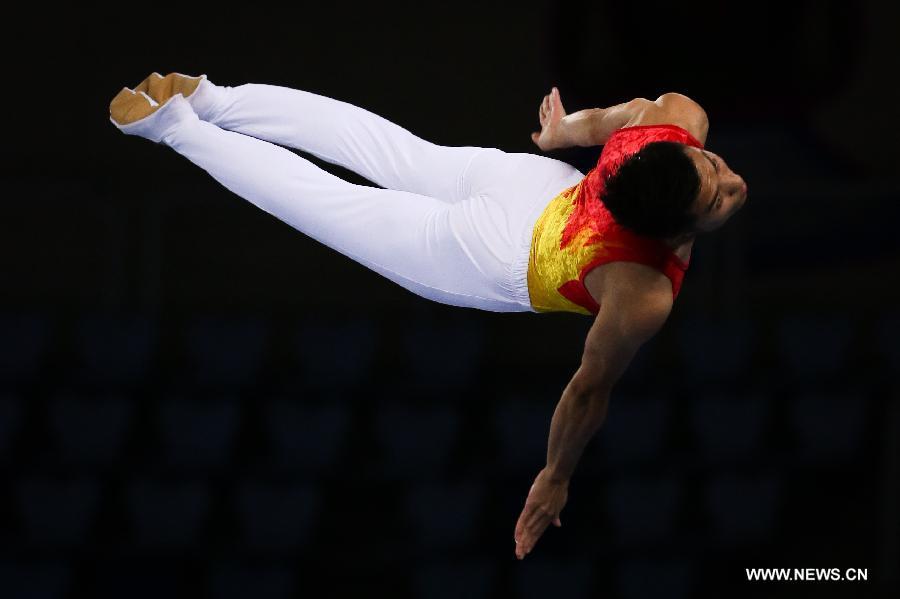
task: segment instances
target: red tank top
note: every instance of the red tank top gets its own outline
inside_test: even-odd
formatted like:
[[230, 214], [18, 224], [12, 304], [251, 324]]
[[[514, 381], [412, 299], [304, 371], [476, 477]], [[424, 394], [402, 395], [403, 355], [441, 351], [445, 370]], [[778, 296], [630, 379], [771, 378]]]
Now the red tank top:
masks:
[[607, 139], [596, 165], [577, 185], [564, 190], [551, 200], [537, 220], [533, 229], [527, 276], [530, 300], [533, 308], [538, 312], [569, 311], [584, 314], [598, 314], [599, 306], [584, 286], [584, 278], [589, 271], [598, 266], [612, 261], [629, 261], [642, 263], [660, 270], [672, 281], [673, 299], [678, 295], [684, 274], [691, 260], [683, 261], [662, 240], [633, 233], [618, 224], [600, 199], [604, 190], [604, 178], [616, 172], [624, 161], [648, 143], [656, 141], [674, 141], [702, 148], [702, 144], [686, 130], [675, 124], [628, 126], [616, 131]]

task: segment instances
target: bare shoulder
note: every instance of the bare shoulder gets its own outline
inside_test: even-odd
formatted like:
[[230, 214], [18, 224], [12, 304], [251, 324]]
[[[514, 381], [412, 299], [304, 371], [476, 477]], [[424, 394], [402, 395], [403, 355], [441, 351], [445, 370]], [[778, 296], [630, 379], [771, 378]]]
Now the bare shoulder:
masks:
[[614, 305], [624, 312], [628, 312], [638, 318], [651, 320], [658, 319], [665, 320], [673, 307], [673, 294], [671, 280], [663, 273], [657, 269], [641, 263], [625, 261], [616, 261], [599, 266], [588, 273], [584, 280], [585, 287], [599, 305]]
[[709, 125], [708, 118], [705, 111], [701, 105], [686, 95], [675, 92], [669, 92], [661, 95], [654, 101], [645, 101], [641, 103], [640, 110], [636, 110], [631, 118], [625, 126], [672, 124], [684, 128], [705, 146]]

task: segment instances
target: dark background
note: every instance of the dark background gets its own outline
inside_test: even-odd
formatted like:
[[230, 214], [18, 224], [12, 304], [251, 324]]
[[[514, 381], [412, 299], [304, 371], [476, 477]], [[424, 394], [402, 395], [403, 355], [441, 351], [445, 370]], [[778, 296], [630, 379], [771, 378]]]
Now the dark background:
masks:
[[[483, 1], [425, 5], [178, 5], [160, 2], [65, 12], [39, 5], [5, 14], [0, 241], [0, 594], [4, 597], [305, 597], [310, 596], [475, 597], [897, 597], [900, 590], [900, 420], [897, 220], [900, 216], [896, 103], [899, 10], [888, 2], [680, 2], [665, 8], [597, 0], [493, 6]], [[544, 463], [550, 416], [578, 362], [591, 319], [577, 314], [498, 314], [429, 303], [309, 238], [237, 197], [172, 150], [120, 132], [108, 121], [108, 101], [124, 86], [132, 87], [153, 71], [207, 74], [216, 84], [267, 83], [306, 89], [365, 107], [436, 143], [541, 153], [530, 141], [541, 97], [556, 85], [569, 112], [678, 90], [704, 105], [711, 122], [707, 148], [722, 155], [750, 186], [749, 202], [724, 228], [698, 239], [680, 298], [665, 329], [644, 348], [614, 393], [608, 419], [579, 464], [561, 518], [523, 562], [514, 558], [513, 529], [533, 479]], [[750, 567], [868, 569], [868, 582], [745, 582]], [[586, 173], [597, 160], [599, 147], [553, 152]], [[357, 175], [306, 157], [355, 183], [367, 183]]]

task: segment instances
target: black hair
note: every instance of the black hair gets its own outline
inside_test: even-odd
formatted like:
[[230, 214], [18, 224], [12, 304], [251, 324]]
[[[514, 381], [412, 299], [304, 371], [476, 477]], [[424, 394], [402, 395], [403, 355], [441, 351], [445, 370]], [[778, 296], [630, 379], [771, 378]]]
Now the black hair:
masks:
[[694, 163], [686, 152], [683, 144], [671, 141], [658, 141], [647, 144], [621, 164], [617, 172], [605, 179], [605, 192], [601, 194], [601, 199], [618, 224], [638, 234], [660, 238], [668, 238], [694, 230], [697, 218], [691, 209], [700, 191], [700, 178]]

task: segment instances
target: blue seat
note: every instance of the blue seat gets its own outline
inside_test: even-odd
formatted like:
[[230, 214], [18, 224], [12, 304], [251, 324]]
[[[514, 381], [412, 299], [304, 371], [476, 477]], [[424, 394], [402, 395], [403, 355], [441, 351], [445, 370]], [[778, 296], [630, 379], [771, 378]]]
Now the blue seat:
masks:
[[607, 484], [607, 504], [608, 512], [618, 545], [628, 547], [637, 546], [660, 539], [669, 538], [673, 533], [676, 523], [676, 517], [685, 497], [685, 485], [683, 479], [676, 475], [647, 475], [641, 476], [630, 475], [614, 478]]
[[424, 318], [408, 321], [402, 332], [402, 346], [410, 378], [415, 381], [432, 388], [441, 389], [450, 388], [454, 390], [464, 389], [471, 384], [480, 367], [486, 344], [484, 329], [475, 321], [467, 315], [450, 317], [446, 320], [438, 321], [428, 318]]
[[597, 597], [594, 591], [595, 581], [593, 564], [585, 559], [549, 556], [545, 553], [540, 553], [541, 549], [539, 546], [525, 558], [526, 568], [514, 568], [513, 573], [513, 587], [519, 599], [544, 599], [548, 597], [562, 597], [576, 599]]
[[721, 548], [736, 548], [748, 543], [766, 543], [771, 540], [774, 533], [782, 494], [782, 482], [776, 475], [770, 474], [747, 475], [723, 474], [709, 481], [704, 490], [705, 503], [710, 520], [715, 543]]
[[59, 459], [62, 463], [93, 468], [103, 468], [111, 466], [119, 457], [127, 436], [134, 412], [134, 402], [130, 397], [122, 396], [85, 398], [69, 395], [57, 395], [48, 403], [49, 425], [54, 437]]
[[160, 401], [158, 405], [160, 430], [164, 457], [169, 466], [179, 469], [219, 469], [227, 466], [233, 450], [239, 424], [239, 406], [235, 399], [228, 397], [211, 400], [193, 400], [169, 399]]
[[579, 463], [579, 471], [595, 472], [603, 465], [615, 468], [628, 468], [638, 465], [657, 462], [663, 455], [670, 418], [671, 400], [664, 396], [656, 395], [625, 395], [619, 394], [611, 399], [605, 421], [596, 436], [596, 447], [584, 464]]
[[889, 372], [900, 372], [900, 310], [894, 310], [881, 315], [877, 322], [876, 329], [878, 348], [885, 358]]
[[201, 529], [207, 521], [211, 499], [209, 488], [205, 480], [191, 480], [169, 481], [146, 479], [133, 480], [128, 489], [128, 500], [135, 540], [138, 546], [166, 552], [186, 550], [197, 543]]
[[273, 566], [258, 566], [254, 567], [238, 563], [220, 563], [209, 568], [209, 587], [213, 599], [244, 599], [252, 597], [254, 599], [288, 599], [295, 596], [296, 581], [293, 568]]
[[248, 549], [253, 553], [271, 556], [291, 555], [306, 548], [314, 533], [319, 516], [321, 501], [319, 488], [314, 484], [294, 483], [281, 483], [257, 481], [244, 481], [239, 486], [235, 500], [237, 513]]
[[80, 317], [75, 327], [75, 341], [79, 358], [79, 380], [90, 383], [104, 385], [137, 385], [147, 377], [156, 351], [158, 336], [158, 325], [150, 316], [141, 314], [119, 314], [95, 312]]
[[294, 401], [280, 400], [270, 400], [264, 408], [264, 423], [273, 459], [270, 463], [280, 469], [320, 472], [334, 468], [348, 442], [352, 413], [348, 406], [342, 403], [309, 405]]
[[792, 398], [788, 408], [791, 427], [794, 434], [795, 453], [792, 457], [795, 464], [803, 466], [819, 466], [827, 468], [846, 464], [859, 454], [866, 436], [866, 429], [869, 410], [869, 397], [864, 393], [819, 393], [809, 392]]
[[677, 339], [682, 361], [691, 386], [696, 388], [715, 383], [738, 380], [745, 374], [751, 359], [755, 337], [755, 328], [748, 319], [735, 317], [725, 318], [712, 318], [703, 313], [682, 318], [679, 323]]
[[699, 445], [700, 457], [706, 464], [720, 464], [755, 460], [765, 450], [764, 441], [772, 412], [772, 398], [765, 394], [739, 395], [713, 394], [705, 394], [690, 400], [689, 405], [689, 414], [692, 431]]
[[378, 333], [375, 323], [370, 319], [357, 316], [336, 318], [306, 318], [299, 324], [295, 340], [297, 354], [304, 383], [314, 389], [350, 388], [361, 384], [372, 374], [378, 340]]
[[451, 560], [433, 561], [415, 569], [411, 582], [413, 596], [419, 599], [455, 599], [463, 596], [469, 599], [485, 599], [498, 596], [496, 586], [499, 575], [495, 562], [486, 556], [472, 556], [467, 554], [466, 558]]
[[530, 473], [536, 474], [546, 465], [547, 447], [551, 421], [555, 407], [552, 399], [535, 397], [524, 394], [507, 398], [500, 398], [494, 402], [494, 410], [493, 419], [498, 441], [498, 456], [502, 468], [511, 475], [520, 475]]
[[252, 315], [240, 317], [230, 317], [206, 315], [197, 317], [187, 325], [186, 338], [186, 348], [188, 360], [188, 380], [202, 386], [246, 386], [254, 383], [263, 365], [268, 337], [268, 323], [263, 317]]
[[22, 517], [26, 537], [30, 545], [43, 549], [70, 548], [85, 544], [93, 526], [99, 504], [99, 491], [97, 482], [89, 479], [77, 480], [68, 480], [43, 477], [32, 477], [16, 482], [14, 491], [19, 515]]
[[395, 477], [438, 475], [447, 466], [460, 429], [460, 418], [456, 406], [449, 404], [423, 405], [417, 406], [395, 402], [385, 402], [378, 406], [374, 421], [374, 432], [380, 451], [380, 471], [384, 476]]
[[467, 482], [422, 482], [411, 485], [405, 496], [404, 502], [412, 531], [418, 545], [423, 550], [445, 549], [452, 548], [458, 549], [475, 542], [486, 499], [484, 484]]
[[778, 324], [777, 335], [779, 354], [790, 375], [797, 381], [807, 384], [827, 385], [830, 381], [842, 375], [845, 370], [851, 336], [854, 331], [855, 323], [849, 316], [837, 314], [828, 316], [804, 314], [798, 314], [783, 318]]
[[12, 599], [65, 599], [68, 595], [69, 588], [72, 578], [71, 566], [65, 563], [48, 561], [30, 562], [19, 562], [3, 560], [0, 564], [0, 590], [3, 596]]
[[23, 411], [22, 400], [19, 396], [12, 394], [0, 395], [0, 465], [5, 465], [8, 461], [8, 454], [12, 449], [20, 431], [23, 421]]
[[668, 599], [684, 599], [697, 596], [695, 592], [697, 576], [697, 567], [693, 561], [687, 558], [674, 557], [666, 559], [648, 559], [634, 558], [622, 560], [616, 568], [616, 588], [621, 599], [655, 599], [661, 597]]
[[94, 563], [92, 569], [96, 572], [93, 583], [85, 596], [99, 599], [103, 598], [118, 599], [124, 597], [131, 599], [158, 599], [162, 597], [171, 597], [184, 595], [184, 577], [177, 569], [177, 562], [149, 559], [145, 556], [121, 558], [115, 557]]
[[0, 382], [11, 383], [30, 383], [36, 380], [50, 341], [51, 325], [50, 318], [40, 313], [26, 313], [11, 312], [0, 314]]

